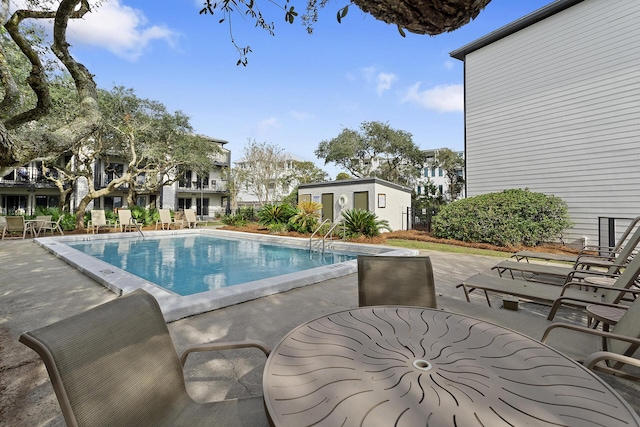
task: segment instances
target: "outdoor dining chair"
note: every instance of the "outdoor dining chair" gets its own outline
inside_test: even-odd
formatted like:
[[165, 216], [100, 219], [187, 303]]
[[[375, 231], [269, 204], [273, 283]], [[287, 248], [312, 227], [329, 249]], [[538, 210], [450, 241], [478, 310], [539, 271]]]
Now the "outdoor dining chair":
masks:
[[3, 228], [2, 235], [2, 240], [4, 240], [6, 236], [12, 233], [18, 233], [18, 235], [22, 234], [22, 239], [26, 239], [25, 238], [28, 231], [33, 237], [35, 232], [32, 224], [25, 222], [24, 217], [20, 216], [5, 216], [5, 224]]
[[225, 343], [208, 343], [187, 348], [179, 358], [159, 306], [153, 296], [141, 289], [131, 293], [48, 326], [21, 335], [20, 341], [37, 352], [45, 364], [67, 425], [72, 426], [207, 426], [216, 425], [228, 427], [241, 426], [268, 426], [268, 421], [264, 412], [262, 396], [258, 396], [203, 403], [194, 401], [187, 392], [182, 368], [189, 353], [251, 347], [258, 348], [267, 355], [271, 352], [265, 343], [253, 340]]
[[46, 236], [47, 231], [50, 231], [53, 236], [56, 231], [58, 231], [62, 235], [64, 235], [64, 233], [61, 226], [61, 223], [64, 217], [63, 215], [60, 215], [58, 219], [55, 221], [51, 221], [51, 220], [43, 223], [40, 227], [40, 231], [44, 232], [43, 233], [43, 236]]
[[434, 277], [432, 265], [429, 257], [411, 256], [402, 257], [361, 255], [357, 257], [358, 275], [358, 294], [359, 306], [386, 305], [404, 305], [437, 308]]

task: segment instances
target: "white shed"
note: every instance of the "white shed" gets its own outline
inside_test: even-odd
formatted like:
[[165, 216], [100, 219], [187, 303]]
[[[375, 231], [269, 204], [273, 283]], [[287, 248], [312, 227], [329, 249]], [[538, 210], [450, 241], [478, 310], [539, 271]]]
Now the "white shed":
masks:
[[306, 200], [322, 203], [322, 220], [328, 219], [332, 222], [340, 220], [342, 211], [355, 208], [367, 210], [376, 214], [379, 219], [387, 221], [393, 231], [407, 229], [407, 222], [406, 218], [407, 208], [411, 206], [412, 189], [377, 178], [366, 178], [334, 181], [299, 185], [298, 200], [302, 201]]

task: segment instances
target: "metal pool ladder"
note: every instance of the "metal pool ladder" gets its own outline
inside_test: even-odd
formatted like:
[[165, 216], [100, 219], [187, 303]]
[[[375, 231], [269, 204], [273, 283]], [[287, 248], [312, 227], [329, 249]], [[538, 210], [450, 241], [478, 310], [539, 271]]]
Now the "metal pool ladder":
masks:
[[[324, 254], [325, 250], [325, 242], [328, 236], [332, 236], [334, 230], [336, 226], [340, 224], [340, 221], [336, 221], [332, 225], [328, 231], [325, 235], [321, 237], [317, 237], [315, 241], [316, 243], [315, 245], [316, 247], [321, 245], [321, 249], [318, 249], [318, 252]], [[314, 244], [313, 237], [318, 233], [325, 223], [330, 222], [330, 219], [325, 219], [317, 228], [310, 237], [309, 248], [311, 254], [314, 248]]]
[[144, 240], [144, 234], [143, 234], [141, 229], [140, 224], [138, 224], [136, 219], [135, 218], [131, 218], [131, 221], [132, 223], [135, 227], [138, 232], [142, 237]]

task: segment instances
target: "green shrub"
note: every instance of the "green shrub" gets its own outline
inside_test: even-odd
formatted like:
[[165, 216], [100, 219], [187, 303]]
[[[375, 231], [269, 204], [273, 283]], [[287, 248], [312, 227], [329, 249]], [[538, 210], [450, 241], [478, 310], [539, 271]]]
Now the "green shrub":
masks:
[[[156, 209], [147, 209], [143, 207], [139, 206], [131, 206], [130, 209], [132, 218], [136, 220], [137, 223], [145, 226], [155, 224], [159, 219], [159, 215]], [[156, 218], [154, 220], [154, 213]]]
[[257, 213], [258, 221], [261, 225], [268, 226], [274, 224], [286, 224], [292, 216], [296, 214], [296, 209], [288, 203], [284, 203], [279, 205], [271, 204], [264, 205]]
[[247, 225], [247, 221], [242, 215], [238, 214], [234, 214], [236, 215], [226, 215], [222, 216], [221, 220], [223, 224], [231, 226], [240, 227]]
[[267, 226], [268, 229], [270, 234], [282, 234], [288, 231], [288, 225], [283, 223], [272, 223]]
[[343, 237], [351, 238], [363, 235], [369, 237], [379, 236], [382, 229], [385, 229], [391, 231], [387, 220], [380, 220], [375, 213], [366, 210], [358, 209], [350, 209], [342, 212], [343, 217], [341, 226], [338, 227], [340, 231], [344, 230], [345, 236]]
[[247, 207], [243, 207], [236, 210], [236, 215], [241, 217], [243, 218], [247, 221], [254, 221], [256, 220], [256, 216], [254, 208], [251, 206], [245, 206]]
[[572, 226], [568, 213], [567, 205], [561, 198], [521, 189], [511, 189], [496, 193], [490, 193], [455, 201], [443, 207], [433, 219], [433, 234], [437, 237], [479, 243], [485, 243], [501, 246], [513, 246], [520, 245], [533, 246], [561, 238], [564, 230]]
[[290, 218], [289, 223], [290, 227], [294, 230], [301, 233], [312, 233], [315, 229], [318, 223], [320, 216], [320, 211], [322, 207], [322, 204], [315, 202], [307, 201], [303, 201], [298, 204], [297, 213]]

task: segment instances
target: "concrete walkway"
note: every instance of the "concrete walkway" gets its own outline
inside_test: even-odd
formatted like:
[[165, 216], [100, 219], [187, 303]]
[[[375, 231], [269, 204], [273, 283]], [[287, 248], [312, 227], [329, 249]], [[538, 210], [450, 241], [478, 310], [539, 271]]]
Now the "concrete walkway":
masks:
[[[63, 426], [64, 421], [44, 366], [34, 352], [17, 341], [21, 333], [38, 328], [115, 298], [114, 294], [77, 271], [29, 240], [0, 241], [0, 396], [0, 426]], [[254, 338], [274, 347], [284, 335], [299, 324], [323, 315], [357, 306], [357, 281], [356, 274], [190, 317], [170, 323], [169, 328], [179, 353], [188, 345], [210, 341], [231, 341]], [[518, 311], [503, 310], [498, 296], [489, 308], [482, 294], [472, 295], [472, 303], [467, 303], [461, 290], [454, 287], [463, 279], [478, 272], [489, 273], [489, 268], [498, 262], [499, 258], [423, 251], [432, 258], [436, 277], [439, 308], [472, 316], [506, 326], [539, 339], [547, 325], [548, 307], [522, 302]], [[206, 401], [260, 394], [264, 356], [258, 350], [235, 350], [212, 354], [195, 354], [188, 360], [185, 373], [189, 391], [196, 400]], [[599, 342], [566, 332], [553, 335], [548, 344], [573, 357], [580, 357], [597, 346]], [[607, 377], [607, 381], [629, 401], [636, 411], [640, 411], [640, 392], [638, 384]], [[584, 318], [572, 309], [559, 312], [558, 321], [585, 323]]]

